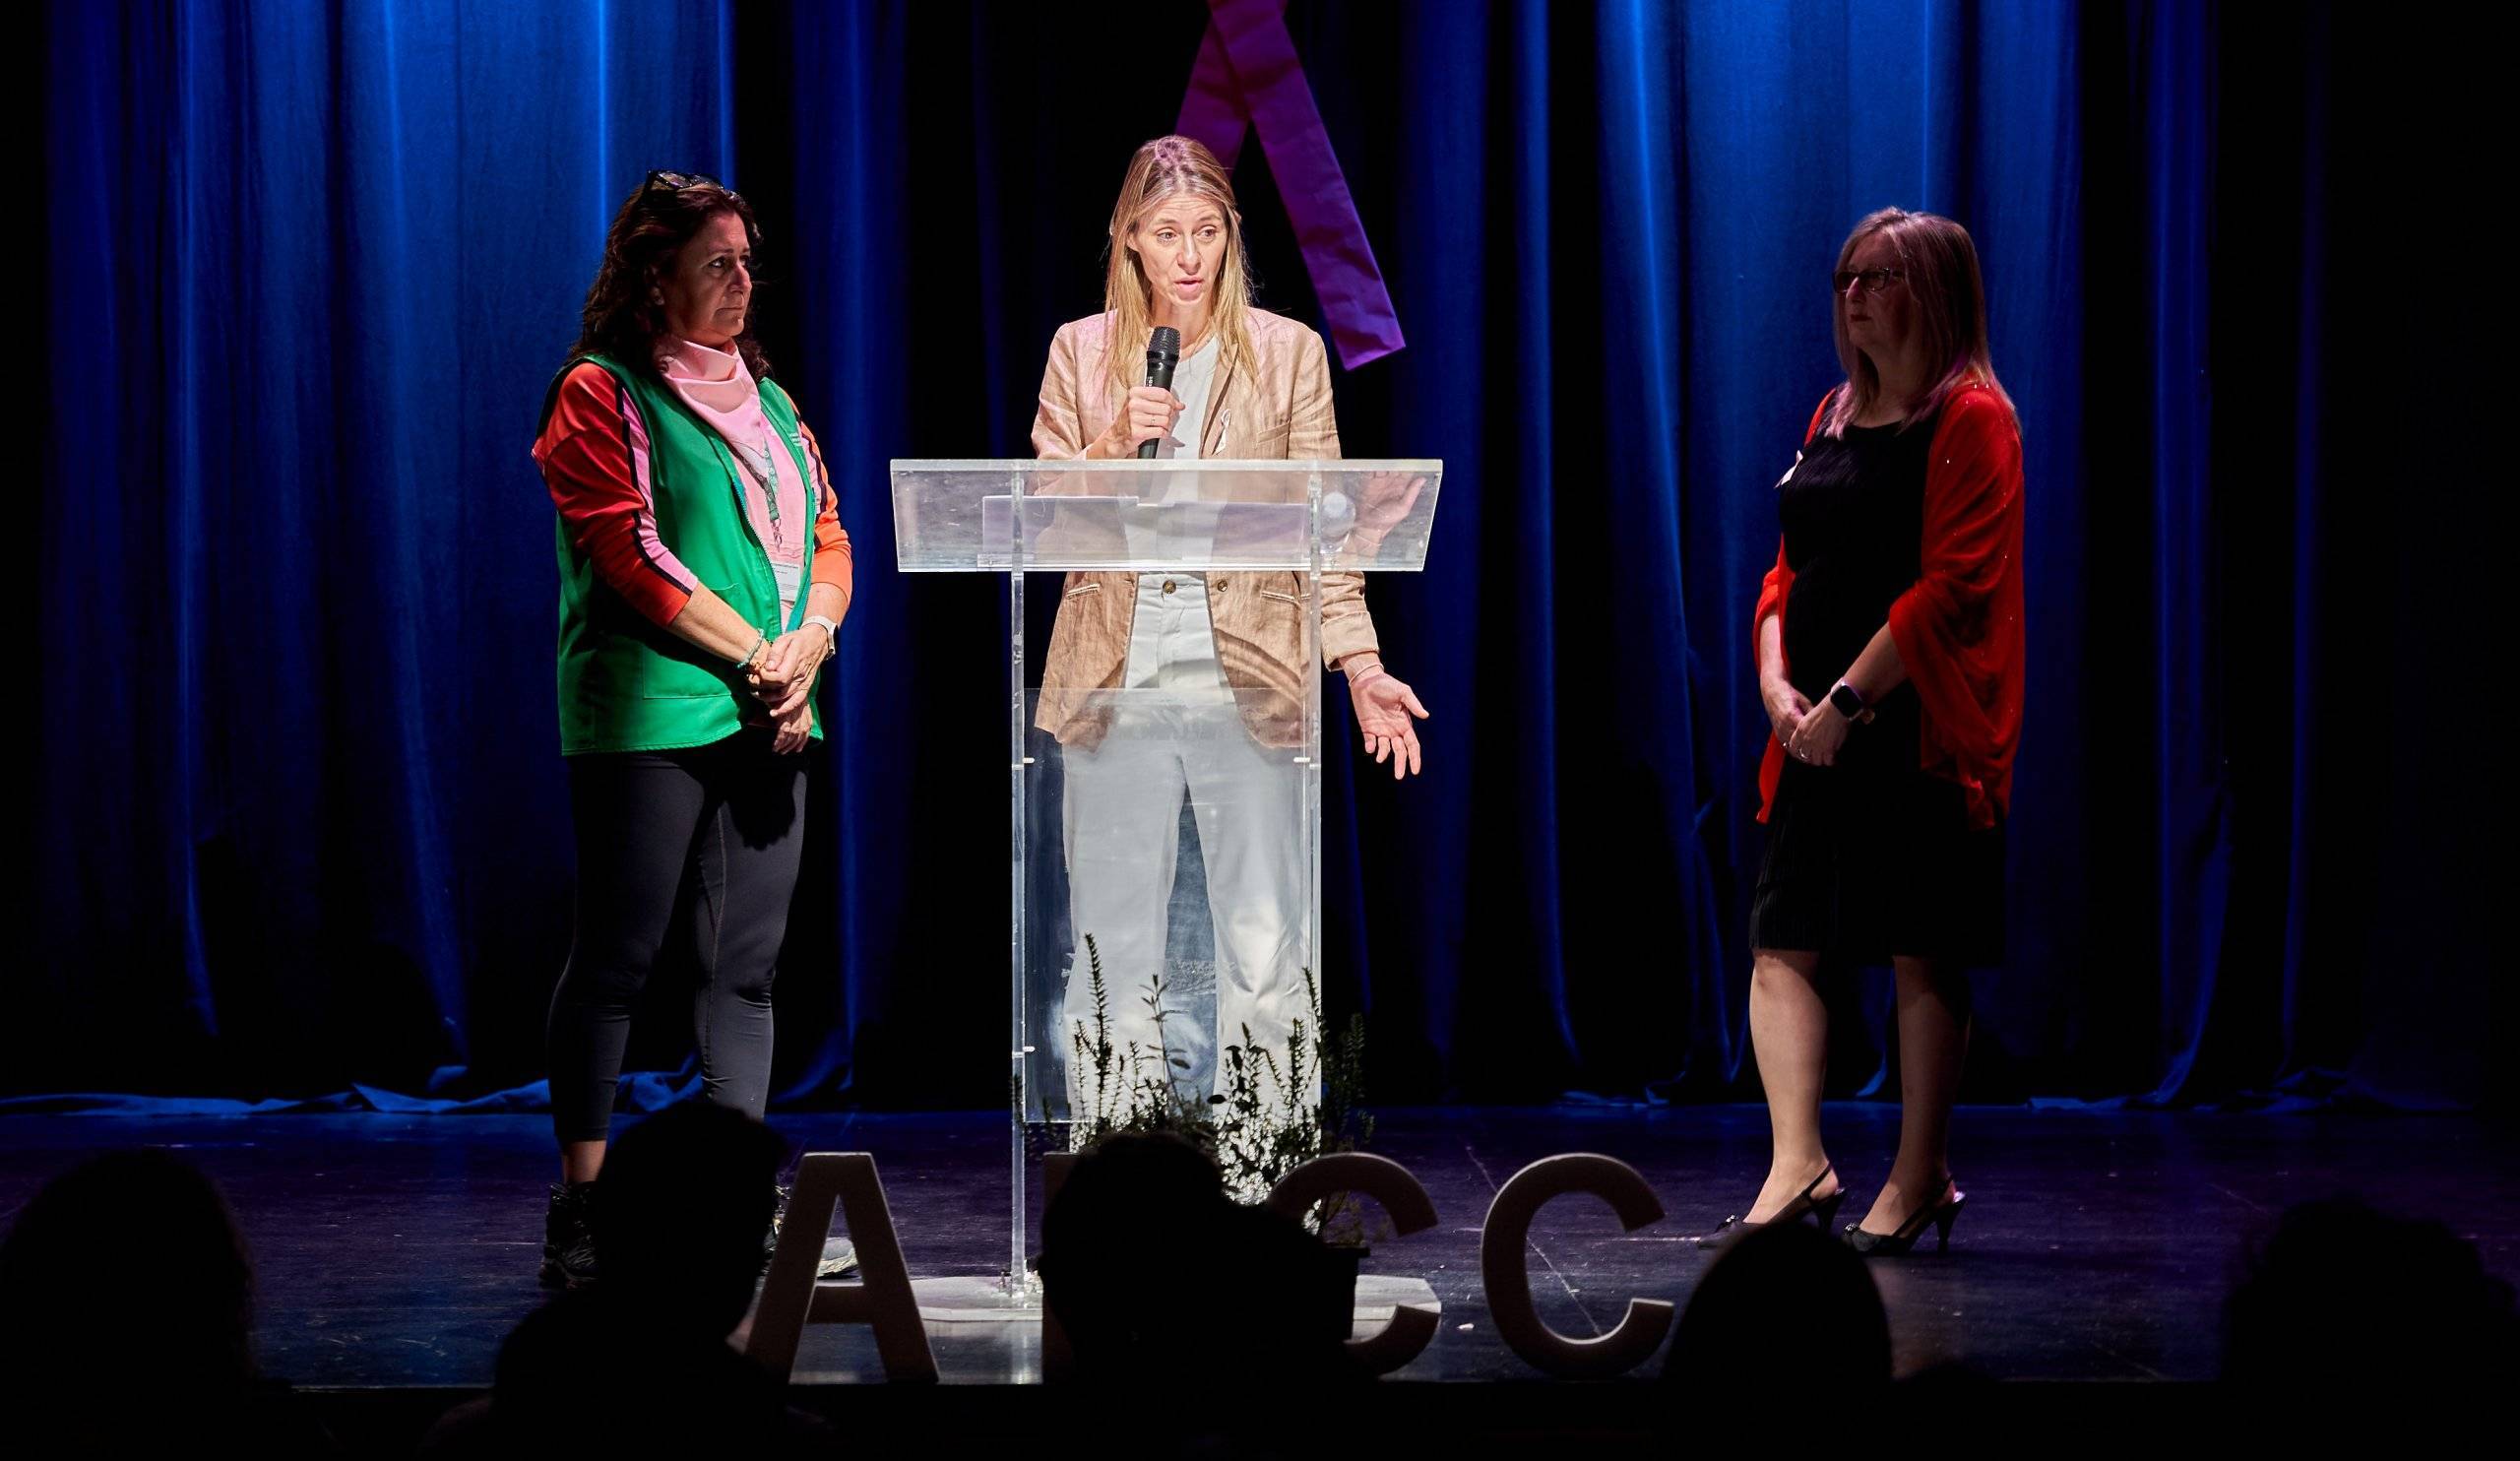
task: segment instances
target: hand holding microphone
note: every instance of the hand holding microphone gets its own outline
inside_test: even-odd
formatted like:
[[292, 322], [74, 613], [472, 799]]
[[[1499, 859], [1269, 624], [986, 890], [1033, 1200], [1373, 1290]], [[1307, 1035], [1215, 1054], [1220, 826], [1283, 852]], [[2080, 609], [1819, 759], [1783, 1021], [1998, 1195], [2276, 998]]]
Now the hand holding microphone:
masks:
[[1120, 434], [1120, 450], [1113, 455], [1125, 455], [1132, 447], [1137, 457], [1151, 458], [1156, 455], [1161, 441], [1169, 436], [1172, 425], [1185, 407], [1166, 387], [1140, 386], [1130, 390], [1121, 417], [1114, 422], [1112, 431]]
[[[1167, 435], [1173, 420], [1183, 409], [1183, 404], [1173, 397], [1169, 389], [1180, 352], [1180, 338], [1176, 329], [1161, 325], [1153, 330], [1146, 355], [1146, 385], [1132, 390], [1129, 410], [1138, 458], [1151, 459], [1158, 455], [1160, 437]], [[1142, 397], [1158, 394], [1164, 411], [1162, 429], [1153, 436], [1135, 435], [1142, 427]]]
[[1120, 413], [1104, 433], [1105, 449], [1113, 458], [1132, 451], [1140, 458], [1155, 458], [1161, 441], [1166, 438], [1185, 406], [1169, 390], [1179, 353], [1179, 335], [1172, 327], [1157, 327], [1147, 350], [1147, 383], [1130, 390]]

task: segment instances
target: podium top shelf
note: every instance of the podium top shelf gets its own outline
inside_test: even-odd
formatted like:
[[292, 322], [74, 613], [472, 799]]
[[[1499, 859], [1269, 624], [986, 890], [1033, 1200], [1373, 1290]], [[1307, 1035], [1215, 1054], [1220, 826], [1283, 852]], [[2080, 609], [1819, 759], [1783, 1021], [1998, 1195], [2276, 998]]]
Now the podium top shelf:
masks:
[[1436, 460], [1125, 460], [1108, 462], [965, 459], [893, 461], [890, 469], [899, 569], [906, 572], [1250, 570], [1406, 572], [1422, 570], [1443, 468]]

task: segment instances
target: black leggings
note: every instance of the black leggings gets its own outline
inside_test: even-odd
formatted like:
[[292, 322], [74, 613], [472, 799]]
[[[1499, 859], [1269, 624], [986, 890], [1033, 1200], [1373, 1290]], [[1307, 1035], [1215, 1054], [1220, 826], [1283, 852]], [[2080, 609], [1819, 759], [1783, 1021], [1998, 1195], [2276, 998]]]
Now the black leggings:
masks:
[[747, 730], [705, 747], [671, 752], [583, 754], [568, 760], [579, 879], [571, 953], [553, 999], [546, 1031], [555, 1135], [563, 1143], [605, 1140], [635, 1002], [671, 929], [673, 912], [686, 879], [693, 883], [689, 927], [700, 969], [693, 1020], [705, 1098], [760, 1117], [766, 1105], [773, 1048], [772, 985], [799, 866], [805, 788], [801, 756], [774, 754], [767, 730]]

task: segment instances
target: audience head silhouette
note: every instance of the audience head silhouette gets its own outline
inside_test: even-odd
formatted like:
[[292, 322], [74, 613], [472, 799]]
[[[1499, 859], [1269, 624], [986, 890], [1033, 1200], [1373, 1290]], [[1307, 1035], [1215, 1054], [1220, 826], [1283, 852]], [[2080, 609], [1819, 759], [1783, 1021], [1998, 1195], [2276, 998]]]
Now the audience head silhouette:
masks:
[[[1216, 1164], [1195, 1147], [1167, 1134], [1114, 1136], [1080, 1158], [1044, 1217], [1040, 1270], [1047, 1303], [1066, 1333], [1080, 1380], [1212, 1385], [1230, 1375], [1236, 1382], [1331, 1379], [1344, 1373], [1343, 1344], [1349, 1330], [1350, 1295], [1338, 1259], [1298, 1223], [1263, 1208], [1241, 1206], [1227, 1198]], [[1219, 1286], [1238, 1295], [1230, 1323], [1211, 1322], [1203, 1308]]]
[[[271, 1456], [332, 1453], [333, 1441], [285, 1389], [258, 1376], [253, 1348], [253, 1275], [239, 1228], [218, 1189], [201, 1172], [165, 1150], [146, 1149], [100, 1155], [52, 1179], [20, 1213], [0, 1248], [0, 1413], [11, 1418], [11, 1440], [25, 1454], [235, 1452]], [[134, 1404], [133, 1371], [146, 1369], [148, 1404]]]
[[2243, 1252], [2242, 1275], [2225, 1303], [2225, 1378], [2248, 1384], [2280, 1384], [2297, 1393], [2341, 1398], [2389, 1390], [2499, 1383], [2520, 1372], [2520, 1332], [2511, 1286], [2487, 1271], [2475, 1246], [2438, 1223], [2386, 1215], [2352, 1197], [2297, 1204]]
[[251, 1268], [241, 1237], [223, 1199], [206, 1176], [174, 1155], [157, 1149], [100, 1155], [54, 1179], [21, 1213], [0, 1252], [0, 1336], [10, 1376], [37, 1384], [71, 1379], [132, 1343], [135, 1325], [146, 1324], [152, 1366], [186, 1385], [243, 1385], [253, 1378]]
[[1891, 1346], [1886, 1312], [1865, 1261], [1835, 1237], [1803, 1224], [1773, 1224], [1750, 1230], [1722, 1252], [1693, 1293], [1679, 1322], [1665, 1374], [1696, 1385], [1773, 1387], [1784, 1374], [1816, 1392], [1886, 1385], [1892, 1373]]
[[724, 1336], [739, 1322], [750, 1302], [776, 1201], [775, 1181], [786, 1155], [784, 1143], [767, 1126], [735, 1110], [694, 1100], [678, 1104], [632, 1126], [607, 1152], [593, 1225], [604, 1284], [617, 1286], [659, 1318]]
[[602, 1275], [593, 1286], [559, 1297], [525, 1320], [501, 1349], [491, 1400], [485, 1412], [467, 1407], [441, 1424], [428, 1451], [439, 1455], [564, 1447], [596, 1451], [727, 1453], [776, 1444], [815, 1425], [788, 1411], [781, 1386], [728, 1343], [750, 1302], [786, 1148], [766, 1126], [738, 1112], [692, 1100], [633, 1125], [607, 1152], [594, 1223]]

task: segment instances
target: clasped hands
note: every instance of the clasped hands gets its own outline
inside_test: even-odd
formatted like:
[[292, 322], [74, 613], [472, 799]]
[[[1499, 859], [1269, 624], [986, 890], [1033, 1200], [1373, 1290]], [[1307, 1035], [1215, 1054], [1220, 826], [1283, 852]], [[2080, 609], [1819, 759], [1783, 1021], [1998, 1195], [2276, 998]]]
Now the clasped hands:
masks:
[[[1768, 680], [1762, 687], [1763, 705], [1769, 715], [1775, 738], [1793, 758], [1817, 766], [1832, 766], [1854, 723], [1825, 697], [1815, 705], [1781, 677]], [[1866, 710], [1857, 719], [1870, 721], [1873, 712]]]
[[744, 725], [774, 730], [774, 752], [787, 755], [805, 749], [813, 723], [812, 690], [818, 670], [833, 652], [831, 638], [820, 624], [808, 624], [780, 636], [745, 667], [745, 677], [753, 695], [761, 704], [760, 710], [744, 716]]

